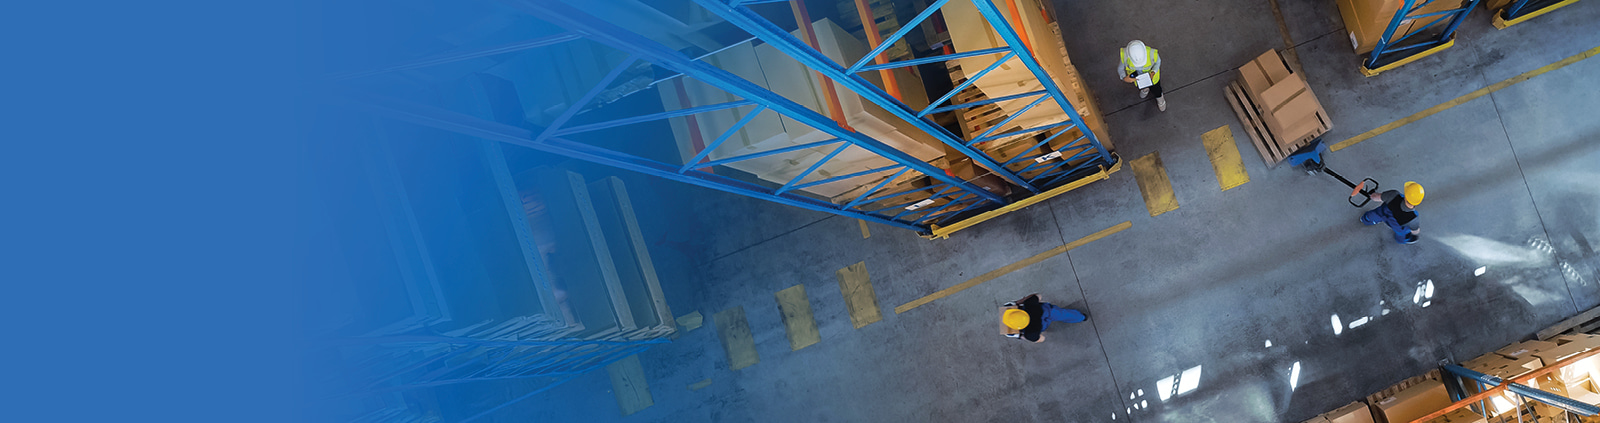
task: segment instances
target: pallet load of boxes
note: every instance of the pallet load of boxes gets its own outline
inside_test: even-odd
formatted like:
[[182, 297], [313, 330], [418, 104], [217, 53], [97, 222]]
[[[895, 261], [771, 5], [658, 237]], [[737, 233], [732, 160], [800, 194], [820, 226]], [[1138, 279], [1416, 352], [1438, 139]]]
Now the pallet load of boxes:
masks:
[[[846, 126], [953, 175], [1002, 195], [1013, 191], [1007, 183], [937, 139], [844, 87], [835, 88]], [[704, 61], [827, 116], [826, 85], [815, 72], [769, 45], [744, 42], [709, 56]], [[1052, 23], [1046, 22], [1035, 0], [1020, 0], [1026, 19], [1012, 24], [1036, 43], [1035, 57], [1045, 67], [1108, 149], [1103, 122], [1066, 55]], [[712, 161], [828, 140], [831, 135], [769, 110], [754, 117], [706, 156]], [[784, 185], [829, 156], [838, 145], [825, 145], [788, 153], [720, 164], [775, 186]], [[681, 158], [687, 163], [719, 136], [738, 123], [753, 105], [698, 114], [692, 119], [675, 119], [671, 123]], [[958, 52], [992, 48], [1004, 45], [970, 3], [952, 1], [941, 10], [949, 28], [950, 45]], [[1043, 89], [1040, 83], [1018, 59], [1012, 59], [953, 99], [952, 105]], [[949, 198], [930, 199], [932, 190], [919, 189], [936, 183], [916, 172], [907, 172], [887, 184], [860, 208], [869, 210], [931, 199], [922, 207], [942, 206]], [[837, 63], [854, 63], [870, 51], [866, 41], [827, 18], [812, 23], [820, 52]], [[934, 122], [957, 122], [969, 140], [1033, 101], [1028, 98], [932, 115]], [[894, 161], [853, 146], [828, 159], [800, 183], [815, 181], [894, 165]], [[661, 106], [670, 111], [740, 100], [734, 96], [707, 84], [685, 77], [680, 89], [661, 89]], [[848, 203], [896, 173], [885, 171], [800, 188], [804, 193], [839, 204]], [[915, 66], [893, 69], [901, 101], [915, 111], [928, 107], [929, 98], [924, 79], [945, 76], [921, 74]], [[973, 145], [1001, 162], [1030, 152], [1032, 146], [1054, 131], [998, 139]], [[989, 135], [1069, 120], [1058, 104], [1048, 100]], [[949, 61], [952, 86], [965, 80], [965, 69], [975, 73], [1000, 57], [1001, 53]], [[886, 5], [874, 9], [881, 32], [896, 29], [895, 8]], [[1064, 134], [1047, 146], [1054, 150], [1080, 141], [1078, 134]], [[887, 87], [878, 72], [864, 72], [857, 74], [880, 89]], [[1009, 166], [1014, 172], [1032, 163], [1028, 163]], [[1032, 169], [1024, 177], [1040, 173]]]
[[[1434, 370], [1422, 375], [1408, 379], [1356, 402], [1305, 421], [1304, 423], [1539, 423], [1598, 422], [1600, 417], [1578, 415], [1504, 390], [1443, 413], [1454, 404], [1446, 382], [1455, 375]], [[1559, 395], [1589, 404], [1600, 404], [1600, 335], [1585, 333], [1579, 324], [1590, 323], [1589, 331], [1600, 325], [1600, 307], [1539, 333], [1536, 339], [1521, 341], [1459, 364], [1464, 368]], [[1464, 399], [1483, 392], [1475, 382], [1461, 378], [1463, 391], [1457, 393]]]
[[1225, 89], [1226, 96], [1258, 151], [1269, 166], [1274, 166], [1299, 149], [1308, 145], [1331, 129], [1331, 120], [1301, 74], [1293, 71], [1276, 51], [1270, 50], [1238, 69], [1240, 80], [1229, 84]]

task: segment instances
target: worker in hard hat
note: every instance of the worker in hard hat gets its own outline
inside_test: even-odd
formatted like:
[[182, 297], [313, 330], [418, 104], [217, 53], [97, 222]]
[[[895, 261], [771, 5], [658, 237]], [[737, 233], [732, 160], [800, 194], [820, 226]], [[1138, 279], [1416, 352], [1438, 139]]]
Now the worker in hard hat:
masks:
[[1160, 84], [1161, 72], [1161, 61], [1157, 50], [1147, 46], [1141, 41], [1134, 40], [1121, 50], [1121, 66], [1118, 68], [1124, 82], [1133, 83], [1140, 89], [1140, 98], [1147, 98], [1152, 93], [1155, 97], [1159, 110], [1165, 111], [1166, 105], [1164, 98], [1164, 93]]
[[1043, 331], [1053, 322], [1061, 322], [1074, 323], [1085, 321], [1086, 317], [1083, 313], [1077, 310], [1059, 307], [1049, 303], [1042, 302], [1037, 294], [1032, 294], [1017, 301], [1004, 304], [1001, 309], [1002, 333], [1011, 338], [1027, 340], [1033, 342], [1041, 342], [1043, 338]]
[[1407, 181], [1403, 187], [1403, 192], [1394, 190], [1371, 194], [1370, 198], [1374, 201], [1382, 201], [1381, 205], [1374, 209], [1363, 214], [1360, 220], [1366, 225], [1374, 225], [1381, 222], [1385, 223], [1393, 230], [1396, 241], [1402, 244], [1413, 244], [1419, 239], [1418, 235], [1420, 231], [1417, 220], [1418, 214], [1415, 209], [1425, 196], [1425, 191], [1421, 185], [1413, 181]]

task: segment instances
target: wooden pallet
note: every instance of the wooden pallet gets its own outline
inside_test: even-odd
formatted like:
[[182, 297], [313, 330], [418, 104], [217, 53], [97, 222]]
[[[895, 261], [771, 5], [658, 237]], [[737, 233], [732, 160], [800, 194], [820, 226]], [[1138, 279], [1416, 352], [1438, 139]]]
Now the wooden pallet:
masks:
[[1229, 83], [1224, 89], [1225, 96], [1243, 125], [1252, 142], [1266, 163], [1272, 168], [1293, 153], [1295, 149], [1287, 148], [1271, 133], [1259, 112], [1260, 109], [1237, 81]]
[[1600, 328], [1600, 307], [1597, 307], [1562, 321], [1550, 327], [1536, 333], [1537, 340], [1547, 340], [1559, 335], [1573, 333], [1590, 333]]

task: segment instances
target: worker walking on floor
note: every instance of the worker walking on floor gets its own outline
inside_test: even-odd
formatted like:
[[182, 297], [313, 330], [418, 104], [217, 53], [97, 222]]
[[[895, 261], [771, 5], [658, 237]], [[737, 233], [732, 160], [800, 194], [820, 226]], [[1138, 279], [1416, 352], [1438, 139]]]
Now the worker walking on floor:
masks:
[[1008, 337], [1027, 340], [1033, 342], [1040, 342], [1044, 339], [1042, 332], [1053, 322], [1075, 323], [1085, 321], [1086, 317], [1083, 313], [1077, 310], [1059, 307], [1049, 303], [1042, 302], [1037, 294], [1031, 294], [1021, 300], [1004, 304], [1001, 311], [1001, 317], [1003, 333]]
[[1414, 244], [1418, 239], [1420, 230], [1417, 220], [1418, 214], [1415, 210], [1416, 205], [1424, 198], [1425, 192], [1421, 185], [1413, 181], [1409, 181], [1404, 184], [1403, 193], [1396, 190], [1390, 190], [1380, 193], [1375, 193], [1370, 195], [1371, 200], [1383, 202], [1380, 206], [1362, 215], [1360, 221], [1366, 225], [1374, 225], [1380, 222], [1386, 223], [1394, 233], [1396, 241], [1402, 244]]
[[1142, 41], [1134, 40], [1121, 50], [1121, 65], [1119, 69], [1120, 74], [1125, 82], [1134, 83], [1140, 90], [1140, 98], [1146, 98], [1153, 93], [1160, 111], [1165, 111], [1166, 105], [1164, 98], [1164, 93], [1160, 84], [1161, 70], [1161, 63], [1158, 51], [1145, 45]]

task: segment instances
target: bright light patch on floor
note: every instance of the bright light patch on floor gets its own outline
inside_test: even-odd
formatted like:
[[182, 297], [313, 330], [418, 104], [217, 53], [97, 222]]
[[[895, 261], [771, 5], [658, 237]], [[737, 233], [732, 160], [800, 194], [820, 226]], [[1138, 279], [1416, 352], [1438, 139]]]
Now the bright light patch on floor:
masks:
[[1431, 301], [1428, 301], [1421, 304], [1421, 307], [1425, 308], [1431, 305]]
[[1293, 391], [1297, 388], [1299, 375], [1300, 375], [1300, 362], [1296, 361], [1292, 366], [1290, 377], [1291, 391]]
[[1167, 401], [1172, 395], [1172, 388], [1176, 381], [1177, 374], [1173, 376], [1170, 376], [1157, 381], [1156, 385], [1158, 388], [1158, 396], [1161, 401]]
[[1336, 336], [1342, 333], [1343, 327], [1341, 320], [1337, 314], [1333, 314], [1331, 318], [1333, 329]]
[[1352, 329], [1356, 328], [1369, 322], [1371, 318], [1365, 316], [1361, 318], [1353, 321], [1349, 324], [1349, 328]]
[[[1135, 399], [1135, 392], [1130, 392], [1130, 398], [1128, 399], [1132, 400]], [[1160, 385], [1159, 381], [1158, 384], [1159, 385]]]
[[1114, 413], [1111, 414], [1112, 420], [1116, 420], [1117, 419], [1117, 415]]
[[1477, 268], [1474, 272], [1474, 276], [1480, 276], [1486, 273], [1487, 269], [1487, 266]]
[[1136, 393], [1138, 394], [1136, 395], [1143, 396], [1144, 394], [1145, 393], [1141, 390], [1143, 389], [1138, 389]]
[[1148, 408], [1148, 401], [1146, 400], [1142, 400], [1141, 403], [1141, 408]]
[[1389, 309], [1384, 309], [1381, 311], [1381, 315], [1386, 315], [1390, 313], [1392, 311]]
[[1425, 286], [1424, 297], [1431, 298], [1434, 294], [1434, 285], [1431, 279], [1425, 280]]
[[1197, 388], [1200, 381], [1202, 366], [1196, 366], [1186, 370], [1181, 374], [1178, 388], [1177, 395], [1181, 395]]
[[1272, 343], [1270, 340], [1266, 340], [1265, 343], [1265, 347], [1268, 348], [1272, 347]]

